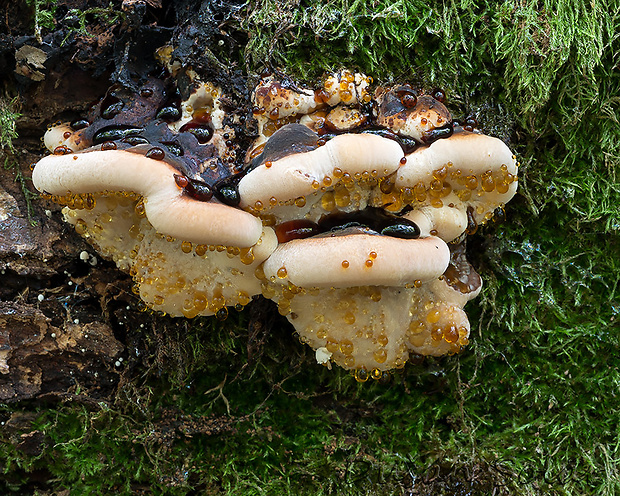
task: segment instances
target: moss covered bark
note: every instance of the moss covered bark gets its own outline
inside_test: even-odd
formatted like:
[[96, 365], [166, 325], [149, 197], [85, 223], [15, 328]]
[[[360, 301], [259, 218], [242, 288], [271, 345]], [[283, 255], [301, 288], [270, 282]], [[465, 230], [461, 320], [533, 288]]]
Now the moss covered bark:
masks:
[[[139, 318], [115, 319], [115, 334], [127, 348], [113, 392], [99, 397], [75, 384], [66, 394], [0, 405], [0, 468], [4, 474], [0, 488], [24, 494], [180, 494], [556, 494], [620, 495], [620, 316], [620, 3], [614, 0], [430, 1], [327, 1], [277, 2], [265, 0], [232, 7], [218, 19], [219, 32], [212, 35], [211, 55], [252, 77], [268, 65], [304, 82], [341, 67], [360, 69], [381, 81], [406, 80], [444, 89], [455, 115], [476, 114], [484, 132], [509, 140], [521, 163], [519, 193], [506, 209], [506, 221], [485, 227], [476, 240], [474, 261], [485, 282], [483, 293], [466, 307], [473, 327], [472, 344], [459, 356], [408, 365], [387, 384], [357, 384], [347, 372], [317, 367], [310, 351], [292, 339], [289, 325], [261, 301], [222, 323], [210, 318], [181, 321], [143, 313]], [[38, 14], [59, 20], [61, 6], [38, 1]], [[149, 15], [172, 24], [174, 20], [151, 3]], [[37, 293], [19, 293], [14, 300], [35, 302]], [[177, 3], [177, 10], [198, 6], [189, 1]], [[214, 4], [204, 2], [202, 9], [212, 13]]]

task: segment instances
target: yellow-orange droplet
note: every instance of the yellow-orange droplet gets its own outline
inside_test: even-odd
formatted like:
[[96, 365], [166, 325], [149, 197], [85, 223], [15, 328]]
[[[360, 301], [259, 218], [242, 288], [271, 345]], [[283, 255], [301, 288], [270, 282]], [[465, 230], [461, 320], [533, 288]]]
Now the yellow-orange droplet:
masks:
[[347, 268], [348, 268], [350, 264], [349, 263], [347, 260], [343, 260], [342, 263], [342, 267], [346, 269]]
[[346, 355], [351, 355], [353, 352], [354, 347], [353, 343], [349, 340], [341, 340], [339, 348], [340, 348], [340, 352]]
[[374, 360], [378, 363], [381, 364], [385, 362], [387, 358], [387, 350], [383, 349], [379, 349], [374, 352], [373, 355]]
[[282, 279], [286, 277], [287, 275], [287, 271], [285, 267], [283, 266], [277, 270], [277, 276]]
[[192, 248], [192, 243], [188, 241], [183, 241], [181, 244], [181, 250], [185, 253], [189, 253], [192, 251], [193, 247]]
[[438, 322], [441, 314], [439, 310], [433, 309], [428, 312], [426, 319], [428, 322], [432, 324]]

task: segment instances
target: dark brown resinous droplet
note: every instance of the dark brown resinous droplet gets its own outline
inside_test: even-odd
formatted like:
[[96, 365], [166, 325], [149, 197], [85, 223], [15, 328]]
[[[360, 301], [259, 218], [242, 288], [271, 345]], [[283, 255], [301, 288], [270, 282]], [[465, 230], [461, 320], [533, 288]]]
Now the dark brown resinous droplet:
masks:
[[288, 221], [277, 225], [275, 228], [276, 235], [279, 243], [284, 243], [296, 239], [302, 239], [310, 237], [320, 233], [319, 225], [311, 221], [303, 219], [299, 219], [297, 220]]
[[149, 149], [146, 154], [146, 157], [155, 160], [163, 160], [165, 156], [165, 153], [163, 149], [156, 147], [152, 147], [154, 148]]

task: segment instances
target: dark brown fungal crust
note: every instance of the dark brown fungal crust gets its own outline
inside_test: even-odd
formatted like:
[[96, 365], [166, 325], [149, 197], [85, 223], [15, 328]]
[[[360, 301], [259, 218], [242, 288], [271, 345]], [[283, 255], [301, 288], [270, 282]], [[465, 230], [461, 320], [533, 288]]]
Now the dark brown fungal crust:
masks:
[[306, 126], [296, 123], [292, 123], [284, 126], [276, 131], [264, 145], [261, 154], [252, 159], [248, 172], [256, 167], [269, 161], [274, 162], [284, 157], [289, 155], [311, 151], [318, 147], [318, 135]]
[[454, 289], [464, 294], [471, 293], [478, 290], [482, 286], [482, 281], [480, 276], [466, 258], [466, 241], [464, 240], [456, 244], [450, 244], [450, 263], [443, 276], [445, 281]]

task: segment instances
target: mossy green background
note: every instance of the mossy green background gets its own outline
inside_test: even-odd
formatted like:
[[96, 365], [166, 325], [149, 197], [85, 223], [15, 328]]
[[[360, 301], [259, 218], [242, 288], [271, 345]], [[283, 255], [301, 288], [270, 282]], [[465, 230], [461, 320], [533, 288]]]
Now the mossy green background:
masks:
[[436, 481], [432, 494], [546, 494], [620, 495], [620, 182], [620, 2], [611, 0], [407, 1], [372, 0], [279, 2], [251, 2], [228, 20], [228, 28], [248, 35], [236, 62], [250, 74], [261, 72], [266, 61], [297, 79], [310, 82], [325, 71], [346, 67], [363, 71], [379, 81], [414, 81], [447, 91], [448, 105], [456, 116], [476, 114], [483, 131], [507, 139], [521, 162], [518, 196], [506, 207], [506, 221], [485, 227], [476, 237], [479, 250], [475, 262], [486, 284], [481, 295], [466, 307], [472, 323], [471, 345], [459, 356], [410, 364], [386, 386], [376, 383], [357, 384], [347, 372], [315, 366], [311, 351], [294, 341], [284, 319], [276, 319], [258, 356], [248, 356], [248, 313], [232, 314], [224, 324], [208, 318], [184, 323], [154, 316], [152, 336], [166, 335], [149, 367], [121, 386], [114, 401], [88, 407], [71, 402], [50, 409], [38, 407], [36, 425], [49, 439], [41, 455], [29, 457], [7, 445], [0, 449], [9, 488], [18, 489], [34, 469], [47, 468], [56, 479], [54, 488], [71, 488], [71, 494], [167, 494], [405, 494], [421, 494]]

